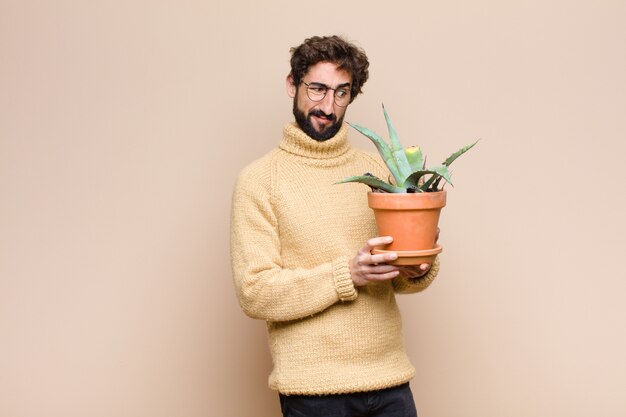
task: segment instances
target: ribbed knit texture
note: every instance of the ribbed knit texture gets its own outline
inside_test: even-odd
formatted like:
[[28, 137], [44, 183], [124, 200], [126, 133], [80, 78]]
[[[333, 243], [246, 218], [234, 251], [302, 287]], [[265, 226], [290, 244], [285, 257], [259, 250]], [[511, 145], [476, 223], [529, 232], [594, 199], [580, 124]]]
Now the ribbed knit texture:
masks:
[[251, 317], [266, 320], [274, 367], [269, 379], [270, 387], [285, 394], [329, 394], [364, 391], [387, 388], [407, 382], [415, 372], [404, 351], [400, 316], [393, 292], [409, 293], [421, 291], [431, 283], [438, 270], [438, 260], [425, 277], [418, 279], [398, 279], [355, 288], [347, 264], [368, 239], [377, 235], [373, 214], [367, 205], [367, 187], [360, 184], [334, 184], [343, 178], [368, 172], [384, 177], [389, 174], [377, 157], [350, 147], [345, 124], [334, 138], [320, 143], [311, 139], [294, 124], [287, 124], [280, 147], [246, 167], [239, 176], [233, 197], [231, 225], [231, 248], [233, 275], [239, 301], [245, 313]]

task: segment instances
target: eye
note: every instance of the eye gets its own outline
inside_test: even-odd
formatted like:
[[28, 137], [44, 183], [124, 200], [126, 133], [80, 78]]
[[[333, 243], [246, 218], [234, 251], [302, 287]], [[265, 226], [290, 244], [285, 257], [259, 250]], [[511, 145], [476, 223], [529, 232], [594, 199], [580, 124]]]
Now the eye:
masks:
[[311, 85], [308, 87], [310, 92], [317, 94], [324, 94], [326, 91], [326, 87], [317, 85]]
[[345, 89], [341, 89], [336, 91], [336, 96], [339, 98], [344, 98], [348, 96], [349, 92], [349, 90]]

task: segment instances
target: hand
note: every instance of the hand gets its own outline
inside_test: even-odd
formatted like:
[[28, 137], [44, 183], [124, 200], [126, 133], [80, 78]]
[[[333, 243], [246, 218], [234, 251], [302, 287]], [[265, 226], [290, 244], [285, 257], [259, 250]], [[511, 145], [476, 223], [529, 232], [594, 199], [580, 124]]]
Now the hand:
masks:
[[365, 245], [360, 249], [355, 257], [350, 260], [349, 265], [351, 276], [355, 286], [364, 286], [371, 282], [389, 280], [397, 277], [400, 273], [400, 268], [396, 266], [385, 263], [397, 259], [397, 253], [391, 253], [379, 254], [373, 255], [371, 252], [375, 247], [390, 244], [394, 239], [389, 236], [370, 238]]
[[[418, 266], [400, 266], [400, 272], [399, 276], [406, 278], [418, 278], [422, 277], [427, 274], [431, 267], [432, 266], [426, 263]], [[435, 241], [437, 244], [439, 237], [440, 233], [440, 229], [441, 228], [437, 227]]]
[[414, 278], [412, 279], [420, 278], [427, 274], [431, 267], [429, 263], [422, 264], [413, 266], [401, 266], [399, 270], [399, 276], [403, 278]]

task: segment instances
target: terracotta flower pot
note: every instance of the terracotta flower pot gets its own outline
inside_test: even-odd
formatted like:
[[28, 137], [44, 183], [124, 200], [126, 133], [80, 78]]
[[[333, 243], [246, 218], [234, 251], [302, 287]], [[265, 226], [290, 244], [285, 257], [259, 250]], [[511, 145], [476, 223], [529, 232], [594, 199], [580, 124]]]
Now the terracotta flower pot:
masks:
[[369, 207], [373, 209], [378, 228], [379, 236], [392, 236], [394, 240], [391, 244], [374, 249], [373, 253], [395, 252], [399, 255], [397, 260], [391, 263], [401, 265], [415, 265], [423, 263], [432, 263], [437, 254], [442, 251], [442, 247], [436, 244], [437, 229], [441, 210], [446, 205], [446, 190], [437, 192], [417, 193], [388, 193], [368, 192], [368, 199]]

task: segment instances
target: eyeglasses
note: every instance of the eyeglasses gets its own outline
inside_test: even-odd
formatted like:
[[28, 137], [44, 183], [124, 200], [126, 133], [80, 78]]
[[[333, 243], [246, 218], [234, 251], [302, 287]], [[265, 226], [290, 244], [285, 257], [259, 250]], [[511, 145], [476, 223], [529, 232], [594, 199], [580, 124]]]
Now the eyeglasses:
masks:
[[349, 84], [341, 86], [337, 88], [332, 88], [324, 84], [315, 82], [309, 83], [302, 81], [302, 82], [307, 88], [307, 96], [313, 101], [317, 102], [323, 100], [327, 94], [328, 90], [333, 90], [334, 101], [336, 105], [341, 107], [345, 107], [349, 104], [350, 100], [350, 88]]

